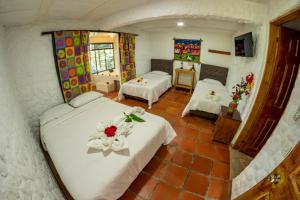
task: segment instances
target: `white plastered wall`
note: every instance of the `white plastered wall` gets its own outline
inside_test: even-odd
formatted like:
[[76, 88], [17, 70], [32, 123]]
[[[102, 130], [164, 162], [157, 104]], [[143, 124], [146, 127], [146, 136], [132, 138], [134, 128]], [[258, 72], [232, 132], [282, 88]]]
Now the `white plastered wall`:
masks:
[[[268, 32], [268, 27], [266, 24], [262, 25], [253, 25], [245, 24], [244, 27], [235, 33], [232, 39], [232, 44], [234, 44], [234, 37], [248, 32], [252, 32], [253, 36], [254, 48], [254, 57], [242, 57], [234, 56], [233, 59], [232, 65], [229, 70], [227, 85], [228, 90], [230, 91], [234, 90], [231, 88], [236, 84], [240, 82], [242, 77], [244, 77], [251, 72], [254, 74], [254, 86], [252, 89], [251, 95], [243, 98], [238, 107], [238, 108], [241, 113], [242, 120], [243, 120], [241, 125], [232, 142], [233, 143], [235, 142], [240, 132], [246, 121], [251, 107], [257, 94], [262, 77], [264, 69], [264, 61], [266, 53], [266, 49]], [[232, 50], [234, 53], [234, 45]]]
[[150, 61], [151, 57], [149, 51], [150, 51], [149, 34], [145, 32], [132, 30], [133, 34], [134, 33], [140, 34], [136, 37], [136, 45], [135, 49], [136, 53], [135, 60], [136, 58], [136, 70], [137, 76], [138, 76], [145, 73], [150, 71]]
[[53, 51], [51, 35], [46, 35], [42, 36], [41, 32], [46, 31], [57, 30], [96, 29], [95, 26], [85, 22], [75, 21], [64, 21], [55, 23], [33, 24], [7, 28], [5, 31], [5, 40], [8, 41], [6, 50], [7, 52], [7, 58], [10, 63], [11, 71], [17, 91], [17, 97], [22, 103], [22, 107], [34, 133], [38, 133], [39, 122], [38, 117], [45, 111], [50, 108], [63, 102], [63, 98], [61, 92], [57, 76], [53, 54]]
[[[232, 64], [233, 55], [231, 54], [230, 56], [211, 53], [208, 52], [208, 49], [214, 49], [219, 50], [228, 51], [232, 53], [232, 38], [231, 33], [227, 33], [219, 31], [213, 30], [187, 30], [184, 28], [181, 30], [159, 31], [154, 32], [150, 32], [150, 50], [151, 58], [160, 59], [174, 59], [174, 38], [193, 39], [202, 39], [201, 48], [201, 54], [200, 59], [202, 63], [220, 66], [230, 68]], [[196, 71], [196, 75], [195, 82], [199, 81], [200, 68], [200, 64], [194, 64]], [[190, 77], [182, 77], [181, 83], [190, 84]], [[181, 61], [174, 61], [174, 70], [181, 67]], [[184, 62], [183, 65], [184, 68], [192, 68], [192, 63]]]
[[7, 61], [7, 52], [5, 51], [7, 47], [3, 27], [0, 24], [0, 110], [0, 165], [0, 199], [6, 200], [23, 199], [42, 200], [59, 199], [63, 199], [63, 198], [52, 177], [39, 147], [38, 141], [38, 137], [34, 137], [33, 133], [31, 132], [28, 120], [23, 111], [22, 106], [22, 102], [18, 97], [15, 83], [13, 79], [13, 72], [11, 67]]

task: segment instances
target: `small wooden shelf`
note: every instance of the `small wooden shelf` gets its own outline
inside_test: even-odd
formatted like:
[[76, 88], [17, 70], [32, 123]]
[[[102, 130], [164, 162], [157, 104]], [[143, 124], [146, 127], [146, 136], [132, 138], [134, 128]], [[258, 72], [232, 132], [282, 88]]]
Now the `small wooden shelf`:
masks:
[[[176, 69], [175, 72], [176, 72], [175, 79], [175, 88], [180, 87], [178, 88], [182, 88], [189, 89], [190, 91], [191, 94], [193, 89], [194, 84], [195, 74], [195, 70], [189, 69]], [[185, 84], [181, 84], [177, 81], [179, 81], [179, 76], [182, 74], [186, 74], [191, 76], [191, 83], [188, 85]]]
[[223, 51], [219, 50], [209, 49], [208, 52], [213, 53], [225, 55], [231, 55], [231, 52]]

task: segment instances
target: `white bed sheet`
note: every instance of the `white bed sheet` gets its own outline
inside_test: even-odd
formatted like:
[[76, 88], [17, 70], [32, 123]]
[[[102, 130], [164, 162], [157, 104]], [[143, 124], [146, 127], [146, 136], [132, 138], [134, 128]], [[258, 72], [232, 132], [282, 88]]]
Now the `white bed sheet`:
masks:
[[124, 94], [142, 98], [148, 100], [148, 104], [149, 108], [150, 109], [153, 103], [159, 100], [159, 97], [172, 86], [172, 79], [171, 75], [165, 75], [157, 74], [149, 72], [139, 77], [143, 77], [146, 81], [147, 79], [147, 84], [143, 85], [134, 83], [133, 81], [130, 81], [123, 84], [122, 85], [119, 92], [119, 100], [125, 99], [124, 98]]
[[[198, 110], [208, 112], [208, 113], [219, 114], [222, 105], [228, 106], [228, 105], [231, 100], [230, 94], [225, 86], [211, 83], [208, 83], [204, 81], [198, 81], [192, 96], [189, 102], [185, 108], [182, 114], [182, 116], [184, 116], [188, 114], [190, 110]], [[206, 97], [212, 91], [215, 91], [216, 95], [217, 95], [219, 100], [218, 101], [214, 101]]]
[[127, 138], [129, 146], [129, 150], [118, 153], [113, 151], [107, 154], [87, 148], [87, 143], [90, 135], [94, 134], [98, 123], [112, 119], [129, 108], [129, 107], [103, 97], [64, 115], [64, 116], [41, 127], [41, 139], [53, 162], [64, 184], [67, 188], [73, 198], [80, 200], [97, 199], [102, 199], [115, 200], [121, 196], [140, 172], [151, 159], [162, 144], [168, 144], [176, 135], [175, 131], [166, 120], [153, 114], [145, 113], [142, 117], [147, 121], [144, 123], [135, 123], [132, 132]]

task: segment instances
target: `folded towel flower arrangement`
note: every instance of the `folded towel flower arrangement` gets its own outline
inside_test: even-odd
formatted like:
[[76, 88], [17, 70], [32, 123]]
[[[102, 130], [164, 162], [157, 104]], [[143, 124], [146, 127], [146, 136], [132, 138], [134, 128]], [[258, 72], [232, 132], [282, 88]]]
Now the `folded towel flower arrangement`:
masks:
[[216, 102], [220, 100], [220, 98], [218, 94], [217, 96], [215, 91], [211, 91], [210, 93], [206, 95], [206, 98], [211, 101], [215, 101]]
[[126, 137], [130, 134], [132, 129], [134, 125], [133, 123], [134, 121], [139, 122], [145, 122], [145, 120], [137, 116], [137, 114], [142, 115], [145, 113], [144, 109], [140, 107], [133, 107], [118, 116], [113, 120], [103, 123], [101, 123], [98, 125], [96, 133], [90, 136], [87, 146], [94, 149], [106, 151], [108, 150], [119, 151], [126, 149], [128, 149], [128, 143]]
[[136, 78], [128, 82], [130, 83], [140, 85], [146, 85], [148, 81], [146, 81], [148, 80], [143, 78], [145, 77], [138, 77], [140, 78]]

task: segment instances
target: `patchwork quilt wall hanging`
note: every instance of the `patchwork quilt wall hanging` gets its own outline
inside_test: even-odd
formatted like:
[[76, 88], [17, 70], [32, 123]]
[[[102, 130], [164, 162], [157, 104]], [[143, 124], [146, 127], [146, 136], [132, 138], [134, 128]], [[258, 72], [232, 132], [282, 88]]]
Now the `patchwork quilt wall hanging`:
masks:
[[132, 79], [136, 78], [136, 74], [135, 57], [135, 35], [130, 34], [126, 33], [120, 33], [119, 38], [120, 55], [121, 69], [122, 83], [126, 82]]
[[200, 62], [200, 58], [201, 44], [202, 40], [180, 39], [178, 39], [174, 38], [174, 60], [186, 61], [198, 63]]
[[68, 102], [77, 96], [87, 91], [91, 91], [91, 75], [90, 70], [88, 49], [89, 41], [89, 31], [60, 31], [58, 32], [54, 32], [54, 37], [55, 47], [57, 70], [59, 74], [60, 83], [65, 101]]

